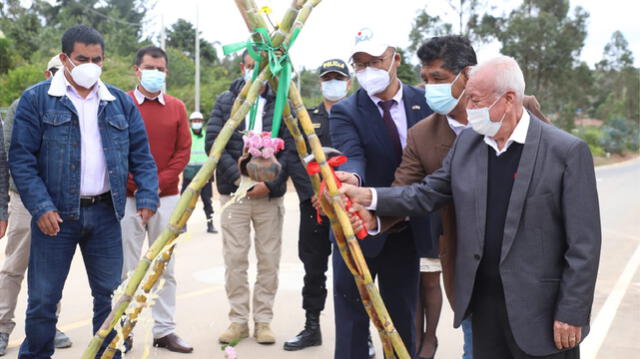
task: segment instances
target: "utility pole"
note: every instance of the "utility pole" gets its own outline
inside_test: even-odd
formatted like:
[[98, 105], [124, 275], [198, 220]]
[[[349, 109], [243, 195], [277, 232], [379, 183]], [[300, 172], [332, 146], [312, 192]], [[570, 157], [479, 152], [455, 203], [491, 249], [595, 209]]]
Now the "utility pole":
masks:
[[200, 111], [200, 52], [199, 29], [199, 15], [198, 6], [196, 3], [196, 20], [195, 43], [195, 100], [194, 98], [195, 106], [195, 111]]
[[165, 15], [161, 14], [161, 23], [160, 42], [160, 48], [164, 50], [165, 50], [166, 46], [166, 30], [164, 20], [164, 16]]

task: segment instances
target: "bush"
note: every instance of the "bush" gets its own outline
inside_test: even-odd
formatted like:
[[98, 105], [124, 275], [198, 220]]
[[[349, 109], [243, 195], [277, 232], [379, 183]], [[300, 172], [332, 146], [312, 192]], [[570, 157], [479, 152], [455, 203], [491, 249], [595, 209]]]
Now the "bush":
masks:
[[620, 154], [630, 150], [633, 151], [637, 151], [639, 144], [638, 133], [637, 128], [632, 128], [625, 119], [619, 116], [616, 116], [611, 118], [603, 128], [603, 134], [600, 143], [604, 150], [611, 153]]
[[583, 140], [588, 144], [593, 156], [604, 156], [605, 152], [603, 148], [599, 146], [603, 133], [601, 129], [597, 127], [593, 126], [584, 126], [582, 127], [576, 128], [573, 132], [575, 135]]

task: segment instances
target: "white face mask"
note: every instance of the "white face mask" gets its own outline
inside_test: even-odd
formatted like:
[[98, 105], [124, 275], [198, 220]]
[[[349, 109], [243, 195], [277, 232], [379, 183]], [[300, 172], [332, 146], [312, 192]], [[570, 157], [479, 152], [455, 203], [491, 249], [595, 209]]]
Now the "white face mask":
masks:
[[322, 93], [324, 98], [330, 101], [337, 101], [342, 99], [347, 95], [348, 87], [348, 81], [342, 80], [333, 79], [326, 81], [322, 81], [321, 84]]
[[82, 87], [86, 89], [90, 89], [99, 79], [102, 71], [101, 67], [96, 64], [92, 63], [87, 63], [76, 65], [69, 57], [69, 61], [74, 67], [70, 72], [71, 75], [75, 83]]
[[[393, 65], [394, 61], [392, 61], [388, 69], [386, 70], [376, 68], [369, 66], [362, 70], [356, 72], [356, 76], [360, 85], [364, 88], [367, 93], [371, 96], [378, 94], [383, 91], [389, 86], [390, 82], [390, 78], [389, 71]], [[395, 52], [392, 56], [392, 60], [395, 56]]]
[[495, 136], [499, 130], [503, 122], [506, 112], [506, 110], [499, 122], [495, 122], [491, 121], [490, 114], [490, 110], [498, 101], [504, 94], [501, 94], [490, 106], [486, 107], [477, 109], [467, 109], [467, 119], [470, 124], [475, 131], [480, 134], [491, 137]]
[[191, 128], [195, 131], [198, 131], [202, 129], [203, 127], [203, 123], [201, 122], [194, 122], [191, 124]]

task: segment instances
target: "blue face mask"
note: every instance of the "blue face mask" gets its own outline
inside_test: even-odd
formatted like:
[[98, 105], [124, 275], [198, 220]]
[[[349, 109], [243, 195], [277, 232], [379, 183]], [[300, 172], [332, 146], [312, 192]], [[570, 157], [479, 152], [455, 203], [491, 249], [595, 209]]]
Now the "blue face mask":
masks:
[[155, 69], [140, 69], [141, 75], [140, 83], [148, 92], [154, 93], [162, 90], [165, 84], [166, 73]]
[[456, 106], [464, 94], [464, 90], [457, 99], [452, 96], [452, 86], [459, 77], [462, 72], [461, 71], [451, 83], [441, 84], [427, 84], [425, 88], [425, 95], [427, 103], [432, 110], [438, 114], [445, 115], [451, 112]]

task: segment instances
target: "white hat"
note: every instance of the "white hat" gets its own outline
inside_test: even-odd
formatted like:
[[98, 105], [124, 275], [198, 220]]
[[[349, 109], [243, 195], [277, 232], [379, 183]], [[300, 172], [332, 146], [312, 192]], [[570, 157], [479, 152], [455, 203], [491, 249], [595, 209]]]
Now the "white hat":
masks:
[[356, 33], [354, 46], [351, 52], [350, 58], [357, 53], [360, 52], [366, 53], [373, 56], [380, 56], [390, 47], [395, 47], [383, 38], [383, 35], [379, 34], [375, 34], [370, 28], [362, 28]]
[[49, 70], [53, 68], [59, 69], [63, 67], [62, 60], [61, 62], [60, 58], [59, 54], [54, 56], [48, 62], [46, 70]]
[[204, 118], [201, 112], [195, 111], [190, 115], [189, 120], [200, 119], [204, 119]]

